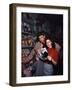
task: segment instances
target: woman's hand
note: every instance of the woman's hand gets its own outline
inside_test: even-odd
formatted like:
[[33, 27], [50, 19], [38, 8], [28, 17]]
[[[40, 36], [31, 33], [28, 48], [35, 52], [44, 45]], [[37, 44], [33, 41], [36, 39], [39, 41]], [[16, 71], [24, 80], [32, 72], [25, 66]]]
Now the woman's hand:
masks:
[[50, 61], [52, 61], [52, 57], [50, 56], [49, 56], [46, 58]]
[[50, 56], [48, 56], [47, 58], [50, 62], [51, 60], [53, 64], [56, 65], [58, 63]]

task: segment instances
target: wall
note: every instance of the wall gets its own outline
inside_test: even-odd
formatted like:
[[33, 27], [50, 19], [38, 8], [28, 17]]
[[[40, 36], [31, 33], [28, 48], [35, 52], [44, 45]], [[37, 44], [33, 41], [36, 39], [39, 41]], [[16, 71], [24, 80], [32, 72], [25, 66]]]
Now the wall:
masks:
[[[55, 5], [59, 6], [58, 5], [62, 6], [66, 5], [64, 6], [70, 6], [71, 8], [71, 12], [72, 10], [72, 0], [0, 0], [0, 90], [25, 90], [23, 89], [28, 90], [28, 89], [31, 90], [44, 89], [48, 90], [48, 89], [52, 90], [56, 89], [55, 90], [61, 89], [59, 90], [65, 90], [63, 89], [67, 90], [67, 89], [71, 90], [72, 88], [72, 82], [70, 84], [65, 84], [51, 85], [36, 86], [21, 87], [13, 87], [9, 86], [9, 4], [12, 3], [29, 3], [34, 4], [32, 3], [37, 4], [44, 4], [51, 5]], [[72, 11], [71, 13], [71, 18], [72, 16]], [[70, 35], [72, 32], [72, 31], [71, 31]], [[71, 82], [72, 80], [72, 79], [71, 77]], [[71, 74], [72, 76], [72, 71]], [[71, 28], [72, 29], [72, 25]], [[72, 20], [71, 21], [72, 23]], [[71, 67], [72, 69], [72, 66]]]

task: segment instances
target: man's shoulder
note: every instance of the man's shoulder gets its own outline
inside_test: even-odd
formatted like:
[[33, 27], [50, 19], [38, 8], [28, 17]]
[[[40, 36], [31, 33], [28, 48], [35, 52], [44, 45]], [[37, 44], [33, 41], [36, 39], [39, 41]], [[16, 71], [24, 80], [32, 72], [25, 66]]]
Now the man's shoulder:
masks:
[[41, 45], [41, 43], [40, 42], [36, 42], [35, 46], [33, 47], [36, 49], [38, 49]]

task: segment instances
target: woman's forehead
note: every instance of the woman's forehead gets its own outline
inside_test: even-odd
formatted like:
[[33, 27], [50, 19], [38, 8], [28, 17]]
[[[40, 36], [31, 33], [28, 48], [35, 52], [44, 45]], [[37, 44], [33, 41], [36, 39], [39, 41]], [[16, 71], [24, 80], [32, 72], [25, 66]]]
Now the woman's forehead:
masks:
[[39, 38], [44, 38], [44, 35], [40, 35]]
[[51, 40], [47, 39], [46, 42], [51, 42]]

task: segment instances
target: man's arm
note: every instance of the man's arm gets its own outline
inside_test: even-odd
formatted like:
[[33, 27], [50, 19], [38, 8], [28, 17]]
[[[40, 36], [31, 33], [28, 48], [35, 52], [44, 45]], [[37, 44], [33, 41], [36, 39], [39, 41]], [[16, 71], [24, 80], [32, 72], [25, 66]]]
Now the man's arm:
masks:
[[33, 48], [31, 52], [26, 58], [23, 58], [23, 63], [25, 63], [25, 64], [30, 62], [35, 55], [35, 52]]
[[34, 48], [34, 50], [33, 48], [31, 52], [28, 57], [27, 55], [27, 58], [23, 59], [23, 62], [26, 63], [30, 62], [37, 53], [38, 48], [39, 50], [40, 44], [37, 42]]

